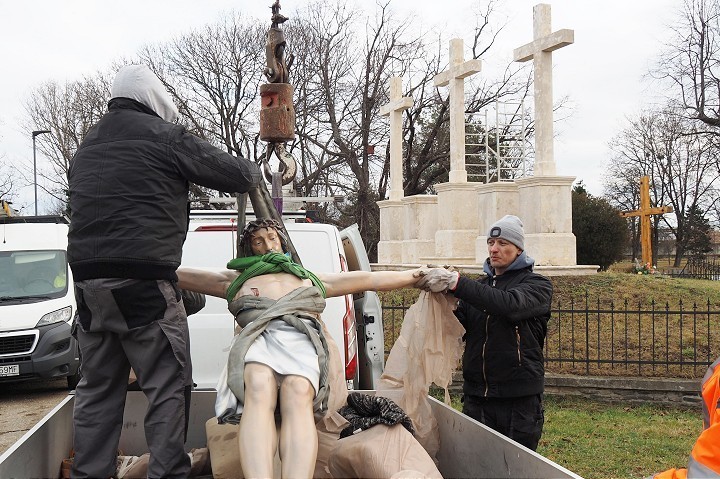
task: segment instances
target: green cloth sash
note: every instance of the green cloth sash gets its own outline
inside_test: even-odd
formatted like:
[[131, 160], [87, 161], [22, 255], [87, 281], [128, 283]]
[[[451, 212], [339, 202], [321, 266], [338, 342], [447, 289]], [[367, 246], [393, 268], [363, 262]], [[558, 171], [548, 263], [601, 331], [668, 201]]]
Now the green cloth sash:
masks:
[[283, 272], [292, 274], [302, 279], [309, 279], [321, 292], [324, 299], [326, 296], [326, 290], [321, 280], [315, 275], [298, 264], [293, 262], [288, 256], [280, 253], [268, 253], [261, 256], [253, 256], [231, 259], [227, 264], [227, 268], [241, 271], [241, 274], [232, 282], [227, 291], [226, 296], [228, 303], [232, 302], [245, 281], [253, 277], [266, 274]]

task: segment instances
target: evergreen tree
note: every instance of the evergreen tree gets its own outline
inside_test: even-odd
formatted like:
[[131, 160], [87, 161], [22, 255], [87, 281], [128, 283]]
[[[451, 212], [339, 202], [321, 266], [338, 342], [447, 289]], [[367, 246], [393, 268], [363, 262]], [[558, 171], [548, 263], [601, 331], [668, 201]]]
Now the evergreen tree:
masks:
[[701, 257], [712, 250], [711, 240], [710, 236], [711, 228], [709, 221], [705, 216], [703, 210], [694, 204], [688, 210], [686, 215], [687, 233], [685, 239], [685, 250], [690, 257]]
[[581, 181], [573, 188], [572, 197], [572, 213], [573, 221], [572, 230], [576, 237], [577, 264], [598, 264], [603, 272], [613, 263], [622, 257], [628, 243], [628, 231], [626, 220], [619, 216], [619, 210], [610, 205], [608, 201], [602, 198], [594, 197], [588, 194]]

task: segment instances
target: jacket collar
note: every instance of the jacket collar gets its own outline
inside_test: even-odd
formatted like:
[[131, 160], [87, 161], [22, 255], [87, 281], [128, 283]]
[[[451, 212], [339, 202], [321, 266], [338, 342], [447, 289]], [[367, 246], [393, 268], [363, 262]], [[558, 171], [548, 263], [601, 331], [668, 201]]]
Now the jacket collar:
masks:
[[122, 109], [126, 109], [138, 111], [155, 116], [159, 118], [161, 117], [158, 114], [148, 107], [140, 102], [129, 98], [121, 97], [116, 97], [111, 99], [108, 103], [108, 110], [110, 111]]

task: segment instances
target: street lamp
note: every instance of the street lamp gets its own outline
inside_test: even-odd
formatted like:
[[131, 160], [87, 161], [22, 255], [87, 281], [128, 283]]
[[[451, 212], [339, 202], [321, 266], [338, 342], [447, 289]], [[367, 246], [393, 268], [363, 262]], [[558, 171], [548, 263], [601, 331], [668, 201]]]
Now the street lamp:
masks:
[[42, 134], [51, 133], [50, 130], [38, 130], [32, 131], [33, 149], [33, 154], [34, 176], [34, 194], [35, 212], [35, 216], [39, 215], [38, 214], [37, 188], [37, 178], [36, 155], [36, 136]]

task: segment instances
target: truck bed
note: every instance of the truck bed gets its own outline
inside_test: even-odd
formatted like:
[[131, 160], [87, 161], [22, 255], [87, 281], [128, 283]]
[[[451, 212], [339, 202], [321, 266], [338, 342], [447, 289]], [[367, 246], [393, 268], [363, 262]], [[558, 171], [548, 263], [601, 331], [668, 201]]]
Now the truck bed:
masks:
[[[519, 445], [437, 400], [430, 398], [433, 412], [437, 420], [440, 436], [439, 469], [445, 478], [572, 478], [583, 479], [577, 475], [534, 452]], [[71, 393], [43, 419], [0, 457], [0, 477], [5, 479], [34, 477], [59, 478], [61, 462], [69, 453], [72, 448], [72, 413], [74, 397]], [[130, 391], [128, 396], [119, 448], [127, 455], [141, 455], [147, 452], [143, 423], [147, 402], [142, 392]], [[215, 390], [197, 390], [193, 391], [187, 443], [187, 450], [206, 446], [205, 421], [214, 415]]]

